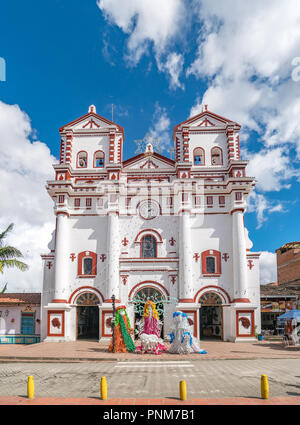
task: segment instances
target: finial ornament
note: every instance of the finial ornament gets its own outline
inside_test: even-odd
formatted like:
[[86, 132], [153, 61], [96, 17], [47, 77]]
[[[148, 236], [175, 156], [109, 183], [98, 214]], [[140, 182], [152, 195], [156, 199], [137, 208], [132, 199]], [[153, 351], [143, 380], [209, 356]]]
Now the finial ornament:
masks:
[[92, 113], [96, 113], [96, 109], [95, 105], [90, 105], [89, 107], [89, 111], [87, 112]]

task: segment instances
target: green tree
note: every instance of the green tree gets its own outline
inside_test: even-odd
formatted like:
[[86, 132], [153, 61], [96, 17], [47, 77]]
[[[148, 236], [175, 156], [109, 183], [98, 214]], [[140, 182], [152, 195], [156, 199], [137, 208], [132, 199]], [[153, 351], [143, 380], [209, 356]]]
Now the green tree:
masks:
[[23, 257], [23, 254], [16, 248], [9, 246], [4, 245], [4, 240], [8, 234], [8, 233], [12, 231], [14, 225], [12, 222], [3, 233], [0, 233], [0, 271], [3, 275], [3, 271], [4, 267], [11, 268], [15, 267], [22, 271], [26, 271], [29, 268], [27, 264], [17, 259]]

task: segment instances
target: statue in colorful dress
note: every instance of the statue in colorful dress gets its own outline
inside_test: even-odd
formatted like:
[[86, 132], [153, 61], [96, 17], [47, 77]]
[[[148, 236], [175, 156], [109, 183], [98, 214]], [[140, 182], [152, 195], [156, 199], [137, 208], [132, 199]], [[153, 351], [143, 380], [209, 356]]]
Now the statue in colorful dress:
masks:
[[191, 330], [191, 326], [193, 323], [192, 319], [188, 318], [187, 314], [183, 312], [179, 311], [173, 314], [173, 326], [171, 327], [170, 340], [171, 345], [169, 349], [169, 353], [184, 354], [188, 354], [194, 352], [200, 354], [207, 354], [206, 350], [201, 350], [199, 342], [192, 334]]
[[[115, 328], [115, 348], [114, 352], [124, 352], [122, 353], [131, 352], [135, 352], [135, 345], [132, 339], [131, 335], [133, 334], [133, 330], [131, 327], [130, 321], [126, 311], [126, 307], [123, 305], [116, 308], [116, 313], [115, 320], [112, 324]], [[113, 340], [111, 340], [108, 350], [111, 352], [113, 351]]]
[[136, 347], [136, 351], [142, 353], [148, 353], [161, 354], [161, 352], [167, 350], [167, 349], [163, 343], [163, 340], [160, 338], [162, 322], [159, 319], [159, 315], [157, 311], [155, 303], [151, 300], [147, 300], [144, 306], [143, 313], [143, 319], [137, 323], [138, 331], [138, 338], [140, 342], [140, 345]]

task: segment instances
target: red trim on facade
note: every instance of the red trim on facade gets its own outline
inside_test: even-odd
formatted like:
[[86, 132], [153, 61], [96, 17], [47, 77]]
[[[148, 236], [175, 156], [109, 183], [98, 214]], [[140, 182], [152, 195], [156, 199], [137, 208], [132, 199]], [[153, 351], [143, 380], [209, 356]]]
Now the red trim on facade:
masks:
[[232, 214], [235, 212], [239, 211], [244, 212], [244, 209], [240, 208], [235, 208], [237, 209], [234, 209], [229, 213]]
[[233, 304], [234, 302], [237, 303], [250, 303], [251, 301], [247, 298], [236, 298], [232, 300]]
[[[239, 337], [254, 337], [255, 335], [255, 331], [254, 314], [254, 310], [237, 310], [236, 313], [236, 336]], [[239, 334], [239, 326], [238, 321], [239, 313], [251, 313], [251, 334]]]
[[186, 298], [187, 299], [183, 298], [181, 300], [180, 298], [178, 302], [181, 303], [194, 303], [194, 301], [191, 297], [190, 299]]
[[[200, 298], [205, 292], [209, 292], [210, 291], [214, 292], [214, 288], [222, 292], [220, 293], [216, 291], [215, 291], [217, 294], [222, 296], [224, 300], [225, 303], [227, 303], [231, 304], [232, 302], [230, 297], [226, 290], [218, 286], [214, 285], [209, 285], [202, 288], [198, 291], [197, 292], [194, 298], [194, 300], [195, 304], [198, 296]], [[198, 302], [196, 303], [199, 303], [199, 299]]]
[[[153, 232], [155, 234], [151, 236], [156, 236], [158, 240], [157, 239], [157, 243], [162, 243], [163, 241], [161, 236], [158, 231], [157, 231], [153, 229], [144, 229], [138, 233], [136, 237], [134, 242], [137, 243], [141, 243], [143, 237], [147, 235], [145, 234], [149, 234], [149, 232]], [[139, 236], [143, 234], [145, 235], [141, 236]]]
[[[97, 274], [97, 254], [91, 251], [84, 251], [78, 254], [78, 277], [95, 277]], [[92, 274], [90, 275], [86, 275], [82, 272], [84, 272], [83, 263], [84, 258], [91, 258], [92, 260]]]
[[197, 311], [193, 310], [186, 310], [182, 309], [180, 310], [184, 313], [193, 313], [194, 317], [194, 337], [197, 337], [198, 329], [198, 328]]
[[[98, 150], [94, 153], [93, 164], [93, 168], [101, 169], [105, 168], [105, 154], [102, 150]], [[96, 156], [98, 153], [102, 153], [103, 155], [104, 165], [101, 167], [96, 167]]]
[[[202, 274], [204, 275], [213, 276], [220, 275], [221, 273], [221, 254], [219, 251], [215, 250], [207, 250], [201, 253], [202, 270]], [[206, 267], [206, 258], [208, 257], [214, 257], [216, 261], [215, 260], [215, 264], [216, 268], [215, 273], [208, 273]], [[212, 252], [212, 253], [209, 252], [213, 251]]]
[[[53, 336], [64, 337], [65, 335], [65, 311], [63, 310], [48, 310], [47, 325], [47, 336]], [[50, 334], [50, 318], [51, 314], [62, 314], [62, 333], [60, 334]]]
[[[77, 155], [76, 163], [76, 167], [81, 169], [88, 168], [88, 155], [87, 151], [82, 150], [78, 152]], [[87, 154], [86, 155], [86, 166], [84, 167], [79, 166], [79, 155], [83, 153]]]
[[135, 285], [130, 291], [128, 296], [128, 300], [131, 301], [131, 297], [134, 291], [137, 292], [135, 289], [145, 284], [149, 284], [150, 285], [144, 287], [149, 287], [153, 288], [153, 286], [151, 286], [151, 283], [157, 285], [162, 288], [164, 292], [163, 295], [165, 295], [169, 296], [169, 293], [167, 289], [161, 284], [155, 281], [147, 280], [142, 282], [141, 282]]
[[101, 298], [103, 303], [104, 299], [104, 297], [100, 291], [97, 288], [89, 286], [82, 286], [73, 291], [69, 298], [68, 303], [71, 304], [72, 298], [76, 296], [75, 295], [76, 293], [85, 289], [87, 289], [94, 290]]
[[53, 298], [52, 303], [67, 303], [67, 300], [63, 299], [54, 299]]
[[[111, 299], [107, 299], [102, 302], [104, 303], [112, 303], [113, 300]], [[115, 298], [115, 303], [120, 303], [120, 300], [116, 299]]]
[[112, 333], [109, 334], [105, 334], [105, 316], [107, 313], [112, 315], [113, 311], [114, 310], [103, 310], [102, 313], [102, 324], [101, 329], [102, 327], [102, 331], [101, 335], [104, 337], [111, 337], [112, 335]]

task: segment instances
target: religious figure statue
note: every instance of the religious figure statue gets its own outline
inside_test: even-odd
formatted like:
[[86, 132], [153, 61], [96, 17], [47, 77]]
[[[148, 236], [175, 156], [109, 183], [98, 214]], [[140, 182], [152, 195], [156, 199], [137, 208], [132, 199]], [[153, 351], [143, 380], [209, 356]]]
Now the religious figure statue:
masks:
[[162, 323], [159, 319], [159, 315], [154, 302], [150, 300], [147, 300], [144, 306], [143, 313], [143, 319], [137, 323], [138, 331], [138, 338], [140, 342], [140, 345], [136, 347], [136, 351], [143, 353], [153, 353], [159, 355], [163, 351], [167, 349], [163, 343], [163, 341], [160, 337]]
[[170, 340], [171, 345], [169, 349], [169, 353], [183, 354], [187, 354], [195, 352], [199, 354], [207, 354], [206, 350], [201, 350], [199, 342], [192, 334], [191, 330], [191, 326], [193, 323], [192, 319], [188, 318], [187, 314], [183, 312], [179, 311], [173, 314], [173, 326], [171, 327]]
[[[131, 335], [133, 334], [133, 330], [131, 327], [130, 321], [126, 311], [126, 307], [123, 305], [116, 308], [116, 313], [115, 322], [111, 325], [115, 327], [115, 352], [124, 352], [122, 353], [131, 352], [135, 352], [135, 345], [132, 339]], [[111, 340], [108, 350], [111, 352], [113, 351], [113, 341]]]

